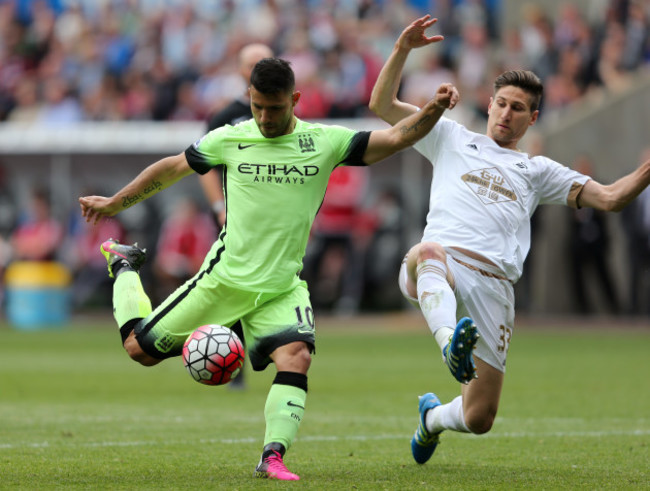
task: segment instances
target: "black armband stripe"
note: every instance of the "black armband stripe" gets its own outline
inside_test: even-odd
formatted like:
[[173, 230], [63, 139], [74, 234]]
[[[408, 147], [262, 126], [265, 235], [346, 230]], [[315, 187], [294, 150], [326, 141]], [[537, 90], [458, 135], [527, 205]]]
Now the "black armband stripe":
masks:
[[366, 166], [367, 164], [363, 161], [363, 157], [366, 151], [368, 144], [371, 131], [358, 131], [353, 137], [348, 148], [348, 152], [344, 158], [340, 163], [350, 166]]
[[190, 167], [197, 173], [202, 175], [210, 171], [213, 167], [204, 157], [197, 149], [194, 144], [185, 149], [185, 156], [187, 160]]

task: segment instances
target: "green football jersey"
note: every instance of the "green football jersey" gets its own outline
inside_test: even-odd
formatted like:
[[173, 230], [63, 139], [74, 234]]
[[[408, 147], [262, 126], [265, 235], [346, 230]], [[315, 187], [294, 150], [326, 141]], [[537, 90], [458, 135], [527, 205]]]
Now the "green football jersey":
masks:
[[339, 126], [305, 122], [298, 119], [293, 133], [273, 138], [266, 138], [259, 132], [256, 122], [252, 119], [233, 126], [225, 126], [212, 131], [188, 148], [185, 153], [190, 166], [201, 175], [215, 166], [224, 165], [223, 185], [226, 202], [226, 223], [206, 262], [213, 266], [211, 270], [226, 284], [248, 291], [275, 292], [288, 290], [300, 281], [299, 277], [311, 226], [322, 203], [331, 172], [339, 165], [365, 165], [362, 160], [368, 142], [369, 132], [358, 132]]

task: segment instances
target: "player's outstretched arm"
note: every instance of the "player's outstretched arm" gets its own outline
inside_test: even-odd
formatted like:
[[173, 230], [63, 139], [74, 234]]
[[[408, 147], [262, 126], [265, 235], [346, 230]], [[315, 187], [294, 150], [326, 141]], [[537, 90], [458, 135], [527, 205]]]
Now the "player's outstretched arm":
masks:
[[193, 172], [186, 159], [185, 154], [180, 154], [164, 158], [152, 164], [146, 168], [132, 181], [111, 197], [93, 196], [79, 197], [82, 216], [89, 222], [97, 223], [101, 218], [113, 216], [125, 209], [152, 196]]
[[369, 165], [384, 159], [397, 152], [414, 144], [428, 133], [438, 121], [446, 109], [452, 109], [458, 100], [458, 90], [451, 84], [441, 84], [435, 95], [423, 108], [401, 120], [392, 127], [384, 130], [376, 130], [371, 132], [367, 148], [363, 158], [364, 162]]
[[609, 185], [604, 185], [592, 180], [588, 181], [585, 185], [578, 198], [578, 205], [582, 207], [589, 207], [605, 211], [620, 211], [636, 198], [650, 183], [650, 159], [640, 165], [635, 171], [621, 178]]
[[444, 37], [440, 35], [426, 36], [425, 30], [436, 23], [437, 19], [431, 19], [429, 15], [425, 15], [408, 25], [401, 34], [395, 44], [392, 52], [382, 69], [372, 91], [369, 107], [374, 113], [389, 123], [394, 124], [418, 110], [416, 106], [400, 101], [397, 96], [403, 69], [406, 60], [411, 49], [426, 46], [430, 44], [442, 41]]

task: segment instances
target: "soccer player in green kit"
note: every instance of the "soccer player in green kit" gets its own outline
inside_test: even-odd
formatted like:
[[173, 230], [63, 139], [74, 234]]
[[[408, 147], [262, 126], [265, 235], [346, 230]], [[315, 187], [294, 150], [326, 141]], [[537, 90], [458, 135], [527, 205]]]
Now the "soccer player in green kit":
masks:
[[299, 476], [286, 469], [283, 459], [297, 433], [304, 411], [307, 392], [307, 374], [315, 344], [315, 325], [307, 285], [299, 276], [311, 226], [324, 196], [330, 173], [339, 165], [371, 165], [409, 146], [427, 134], [446, 109], [454, 106], [458, 99], [458, 92], [449, 84], [442, 84], [432, 99], [419, 111], [390, 128], [368, 132], [301, 121], [294, 116], [294, 108], [300, 97], [289, 62], [276, 58], [266, 58], [257, 63], [252, 73], [249, 88], [253, 119], [211, 131], [181, 154], [161, 159], [147, 167], [132, 181], [112, 197], [88, 196], [79, 198], [82, 214], [89, 223], [112, 216], [164, 189], [193, 172], [202, 174], [219, 164], [225, 165], [223, 186], [227, 212], [225, 225], [198, 273], [173, 293], [154, 310], [142, 287], [137, 271], [145, 259], [145, 252], [136, 247], [107, 240], [100, 247], [107, 260], [109, 273], [115, 280], [113, 297], [114, 315], [121, 332], [124, 347], [131, 358], [145, 366], [152, 366], [167, 358], [180, 355], [184, 342], [193, 330], [204, 324], [230, 325], [241, 318], [251, 366], [258, 372], [274, 362], [277, 373], [268, 394], [264, 410], [266, 429], [262, 455], [253, 475], [283, 480], [298, 480]]

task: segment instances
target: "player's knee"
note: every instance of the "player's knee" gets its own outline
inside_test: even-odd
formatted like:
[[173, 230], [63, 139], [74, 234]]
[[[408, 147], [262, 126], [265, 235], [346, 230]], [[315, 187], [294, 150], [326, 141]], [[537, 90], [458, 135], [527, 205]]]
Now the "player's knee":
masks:
[[494, 423], [496, 416], [496, 411], [491, 408], [483, 408], [481, 409], [472, 411], [468, 411], [465, 415], [465, 422], [470, 431], [475, 434], [484, 434], [490, 431]]
[[271, 356], [279, 371], [287, 371], [301, 373], [306, 373], [310, 367], [311, 363], [311, 352], [306, 342], [295, 342], [279, 347]]
[[293, 358], [295, 363], [300, 366], [303, 367], [305, 372], [309, 369], [312, 360], [311, 353], [309, 349], [305, 343], [299, 343], [303, 345], [298, 349], [296, 351]]
[[419, 245], [417, 256], [417, 260], [418, 264], [423, 261], [429, 259], [437, 260], [445, 262], [447, 254], [444, 249], [440, 244], [433, 242], [424, 242]]
[[123, 345], [129, 357], [133, 360], [139, 363], [144, 366], [153, 366], [157, 364], [161, 361], [152, 357], [143, 351], [136, 339], [135, 336], [129, 336], [125, 341]]

